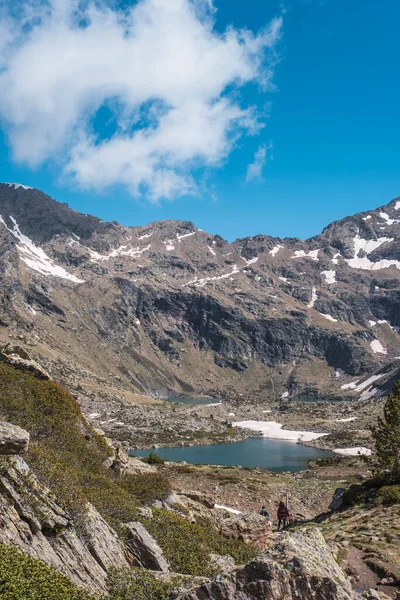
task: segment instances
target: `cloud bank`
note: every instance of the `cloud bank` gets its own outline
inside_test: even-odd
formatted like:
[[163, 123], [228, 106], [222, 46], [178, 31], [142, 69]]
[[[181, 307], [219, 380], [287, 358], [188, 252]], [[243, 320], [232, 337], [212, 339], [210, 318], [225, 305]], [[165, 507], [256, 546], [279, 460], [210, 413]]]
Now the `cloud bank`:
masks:
[[[101, 189], [116, 184], [124, 184], [134, 196], [144, 194], [151, 200], [170, 198], [196, 191], [196, 175], [200, 169], [219, 166], [226, 158], [241, 135], [255, 132], [261, 126], [256, 107], [243, 106], [240, 91], [250, 81], [266, 90], [274, 88], [271, 81], [275, 59], [274, 48], [280, 36], [282, 22], [280, 17], [275, 18], [257, 33], [230, 27], [220, 34], [214, 27], [215, 10], [211, 0], [140, 0], [124, 10], [117, 9], [115, 4], [74, 0], [7, 0], [0, 15], [0, 119], [9, 139], [15, 160], [34, 168], [54, 159], [62, 166], [63, 172], [81, 186]], [[98, 111], [107, 111], [109, 123], [105, 125]]]

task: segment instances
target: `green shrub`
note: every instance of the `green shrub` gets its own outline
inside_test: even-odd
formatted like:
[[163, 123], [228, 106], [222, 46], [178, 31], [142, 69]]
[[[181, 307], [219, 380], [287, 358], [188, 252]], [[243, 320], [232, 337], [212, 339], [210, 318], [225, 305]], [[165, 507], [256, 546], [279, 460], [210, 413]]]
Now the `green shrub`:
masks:
[[392, 486], [383, 486], [379, 491], [377, 499], [377, 503], [381, 504], [386, 505], [400, 504], [400, 485], [394, 485]]
[[168, 600], [175, 586], [173, 581], [167, 583], [163, 581], [152, 572], [144, 569], [134, 568], [128, 570], [122, 570], [110, 569], [107, 581], [110, 600]]
[[146, 462], [150, 465], [163, 465], [165, 461], [156, 453], [153, 450], [148, 457]]
[[191, 523], [175, 513], [164, 509], [153, 509], [153, 519], [141, 519], [144, 525], [159, 543], [172, 567], [175, 572], [192, 575], [205, 576], [214, 574], [210, 568], [210, 553], [230, 554], [238, 564], [243, 564], [255, 556], [256, 552], [254, 547], [237, 540], [230, 540], [222, 536], [213, 525], [205, 521]]
[[14, 547], [9, 547], [0, 543], [0, 598], [11, 600], [95, 600], [93, 596], [75, 586], [69, 579], [42, 562], [22, 553]]
[[123, 475], [119, 481], [120, 486], [140, 500], [143, 504], [149, 504], [155, 500], [165, 500], [172, 492], [168, 479], [159, 473], [143, 473], [138, 475]]

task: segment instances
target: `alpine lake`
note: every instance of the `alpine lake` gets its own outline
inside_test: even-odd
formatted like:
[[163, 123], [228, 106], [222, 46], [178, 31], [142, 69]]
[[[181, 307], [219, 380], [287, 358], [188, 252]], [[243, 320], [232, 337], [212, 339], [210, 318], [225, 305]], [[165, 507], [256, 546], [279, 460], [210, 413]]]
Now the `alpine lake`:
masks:
[[[165, 460], [173, 462], [185, 462], [191, 464], [200, 464], [249, 467], [254, 469], [257, 465], [262, 469], [266, 469], [273, 472], [295, 472], [306, 469], [308, 461], [333, 456], [332, 452], [321, 450], [295, 443], [291, 441], [254, 437], [239, 442], [194, 446], [162, 447], [155, 450], [157, 454]], [[164, 400], [172, 403], [198, 405], [214, 405], [219, 403], [223, 400], [216, 398], [182, 398], [168, 398]], [[155, 449], [135, 450], [130, 450], [129, 455], [140, 457], [146, 457]]]

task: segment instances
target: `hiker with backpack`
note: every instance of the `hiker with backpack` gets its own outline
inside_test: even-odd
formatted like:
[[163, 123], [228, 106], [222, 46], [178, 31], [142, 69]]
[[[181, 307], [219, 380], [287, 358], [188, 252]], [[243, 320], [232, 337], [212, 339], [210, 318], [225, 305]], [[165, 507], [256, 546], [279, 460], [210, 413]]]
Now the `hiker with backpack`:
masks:
[[279, 531], [282, 524], [282, 529], [286, 529], [290, 518], [289, 511], [287, 507], [284, 503], [283, 501], [280, 501], [277, 513], [278, 519], [278, 531]]

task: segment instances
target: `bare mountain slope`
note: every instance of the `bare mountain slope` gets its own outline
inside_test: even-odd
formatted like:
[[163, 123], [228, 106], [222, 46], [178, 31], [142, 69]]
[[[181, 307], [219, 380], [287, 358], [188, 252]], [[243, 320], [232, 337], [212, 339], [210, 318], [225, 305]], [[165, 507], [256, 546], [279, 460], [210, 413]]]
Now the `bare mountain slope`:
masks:
[[17, 184], [0, 184], [0, 341], [15, 338], [30, 346], [47, 368], [68, 383], [80, 381], [97, 391], [119, 388], [127, 394], [210, 394], [259, 398], [304, 395], [335, 397], [356, 393], [365, 397], [382, 394], [400, 367], [400, 200], [394, 200], [384, 207], [332, 223], [319, 235], [306, 241], [274, 238], [262, 235], [235, 241], [231, 244], [196, 228], [191, 222], [161, 221], [142, 227], [127, 227], [81, 214], [37, 191]]

